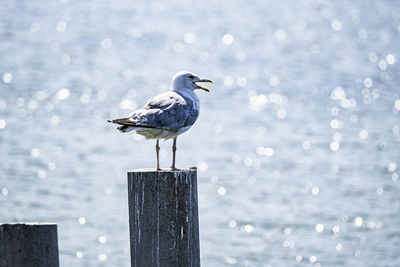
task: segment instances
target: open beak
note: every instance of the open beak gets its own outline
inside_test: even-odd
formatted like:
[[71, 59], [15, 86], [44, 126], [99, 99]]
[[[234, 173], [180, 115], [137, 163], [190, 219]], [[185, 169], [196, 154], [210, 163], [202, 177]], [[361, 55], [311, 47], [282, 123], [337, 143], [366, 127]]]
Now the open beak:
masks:
[[204, 82], [213, 83], [211, 80], [207, 79], [202, 79], [198, 80], [194, 82], [192, 82], [196, 85], [196, 89], [200, 89], [204, 90], [208, 92], [210, 92], [210, 89], [200, 86], [196, 83], [200, 82]]

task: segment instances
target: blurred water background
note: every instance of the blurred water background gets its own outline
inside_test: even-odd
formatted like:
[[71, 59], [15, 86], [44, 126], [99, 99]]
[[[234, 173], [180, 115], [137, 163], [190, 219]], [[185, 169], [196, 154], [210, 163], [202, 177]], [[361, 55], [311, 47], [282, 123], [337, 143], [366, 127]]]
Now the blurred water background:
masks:
[[[203, 104], [199, 119], [190, 131], [178, 138], [177, 167], [198, 166], [202, 266], [400, 266], [400, 192], [399, 188], [400, 148], [400, 3], [396, 1], [330, 1], [326, 0], [276, 1], [106, 1], [46, 0], [28, 1], [6, 0], [0, 6], [0, 222], [26, 221], [55, 222], [59, 223], [59, 241], [61, 266], [130, 266], [126, 177], [126, 170], [155, 166], [155, 143], [132, 134], [120, 134], [105, 120], [127, 115], [150, 97], [168, 89], [171, 76], [179, 70], [188, 70], [215, 81], [211, 93], [197, 92]], [[168, 168], [171, 163], [171, 141], [161, 143], [161, 165]]]

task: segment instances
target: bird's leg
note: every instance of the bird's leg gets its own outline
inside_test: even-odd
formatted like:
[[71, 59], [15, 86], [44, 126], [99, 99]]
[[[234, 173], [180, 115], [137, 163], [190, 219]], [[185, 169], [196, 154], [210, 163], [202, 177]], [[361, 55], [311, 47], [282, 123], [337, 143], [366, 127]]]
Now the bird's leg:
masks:
[[156, 153], [157, 163], [157, 167], [156, 169], [157, 171], [161, 170], [159, 162], [159, 149], [160, 151], [159, 143], [159, 139], [157, 139], [156, 144]]
[[172, 171], [176, 170], [175, 165], [175, 154], [177, 149], [176, 146], [177, 137], [176, 136], [173, 140], [172, 153], [173, 151], [173, 159], [171, 169]]

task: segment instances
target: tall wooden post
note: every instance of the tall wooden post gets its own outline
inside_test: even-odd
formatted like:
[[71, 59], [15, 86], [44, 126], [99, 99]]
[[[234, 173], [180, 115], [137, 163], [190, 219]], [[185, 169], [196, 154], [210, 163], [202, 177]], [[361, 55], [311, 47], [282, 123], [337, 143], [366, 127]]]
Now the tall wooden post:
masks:
[[0, 224], [0, 266], [19, 267], [58, 267], [59, 264], [57, 229], [57, 224], [33, 223], [17, 223], [15, 224]]
[[128, 172], [129, 223], [130, 227], [131, 267], [173, 266], [176, 267], [200, 267], [200, 261], [198, 209], [197, 188], [197, 170], [167, 171], [158, 171], [142, 169]]

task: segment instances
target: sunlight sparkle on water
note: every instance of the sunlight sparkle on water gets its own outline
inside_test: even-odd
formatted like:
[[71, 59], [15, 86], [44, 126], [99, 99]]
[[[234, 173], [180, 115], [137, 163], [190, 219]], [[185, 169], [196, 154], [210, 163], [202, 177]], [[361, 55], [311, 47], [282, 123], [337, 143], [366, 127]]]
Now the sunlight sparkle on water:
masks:
[[137, 105], [135, 101], [128, 99], [125, 99], [121, 100], [120, 104], [120, 108], [124, 110], [135, 110], [137, 107]]
[[288, 248], [294, 248], [295, 246], [295, 245], [294, 241], [288, 240], [284, 240], [282, 244], [283, 247]]
[[60, 32], [64, 32], [66, 30], [67, 26], [66, 22], [64, 21], [59, 21], [56, 26], [56, 31], [62, 33]]
[[4, 186], [1, 190], [1, 194], [4, 196], [7, 196], [9, 192], [7, 188], [5, 187]]
[[186, 43], [191, 44], [195, 42], [195, 36], [194, 34], [189, 32], [190, 33], [186, 33], [184, 36], [184, 40]]
[[219, 187], [217, 191], [219, 192], [217, 193], [221, 196], [224, 196], [226, 193], [226, 189], [223, 187]]
[[333, 174], [337, 174], [339, 170], [339, 166], [335, 164], [334, 163], [331, 167], [331, 171]]
[[383, 195], [384, 191], [383, 188], [379, 187], [377, 190], [377, 195], [379, 196]]
[[279, 119], [285, 119], [287, 114], [286, 115], [286, 110], [284, 109], [279, 109], [276, 114]]
[[235, 155], [235, 156], [232, 157], [232, 161], [234, 164], [238, 164], [242, 161], [241, 160], [240, 156]]
[[339, 142], [341, 141], [342, 137], [342, 135], [341, 134], [337, 132], [338, 133], [334, 133], [334, 135], [332, 137], [333, 140]]
[[76, 253], [76, 257], [80, 259], [83, 258], [84, 255], [83, 254], [81, 251], [77, 251]]
[[107, 255], [105, 254], [99, 254], [97, 257], [98, 260], [101, 261], [106, 261], [107, 259]]
[[395, 125], [392, 126], [392, 131], [393, 135], [398, 135], [400, 132], [400, 126], [395, 124]]
[[365, 87], [368, 88], [372, 87], [373, 83], [371, 78], [367, 77], [368, 78], [365, 78], [363, 82]]
[[241, 51], [241, 52], [236, 53], [235, 57], [237, 60], [237, 61], [241, 62], [245, 60], [247, 56], [246, 53]]
[[34, 158], [38, 158], [39, 157], [41, 153], [39, 149], [37, 148], [32, 148], [30, 154], [31, 152], [31, 156]]
[[353, 223], [356, 227], [361, 227], [363, 224], [363, 218], [359, 216], [358, 216], [354, 218]]
[[38, 102], [35, 100], [30, 100], [28, 103], [28, 108], [31, 110], [36, 110], [38, 107]]
[[19, 97], [18, 99], [17, 97], [16, 104], [18, 107], [23, 107], [25, 103], [25, 102], [24, 98]]
[[225, 77], [224, 78], [224, 85], [227, 86], [232, 86], [234, 83], [234, 81], [232, 77], [231, 76], [227, 76]]
[[200, 162], [199, 161], [198, 166], [199, 171], [203, 171], [204, 172], [208, 170], [208, 164], [205, 162]]
[[386, 57], [386, 59], [387, 63], [391, 65], [395, 63], [396, 61], [395, 56], [392, 54], [388, 54]]
[[231, 221], [230, 220], [228, 224], [230, 228], [235, 228], [237, 225], [236, 221], [232, 220]]
[[37, 91], [36, 94], [36, 99], [39, 101], [41, 101], [47, 98], [49, 97], [47, 96], [49, 96], [47, 92], [43, 91], [39, 90], [41, 91]]
[[251, 107], [252, 110], [254, 111], [258, 111], [261, 107], [261, 106], [265, 105], [268, 101], [267, 95], [261, 94], [260, 95], [250, 96], [249, 100]]
[[237, 263], [238, 261], [236, 258], [232, 257], [228, 257], [230, 256], [226, 257], [225, 256], [224, 261], [227, 263], [233, 265]]
[[364, 129], [359, 132], [359, 136], [360, 138], [365, 140], [366, 139], [368, 138], [368, 134], [367, 130]]
[[248, 167], [252, 166], [253, 163], [253, 159], [250, 157], [246, 157], [244, 160], [244, 164]]
[[350, 117], [350, 121], [354, 124], [356, 124], [358, 121], [358, 116], [356, 114], [352, 114]]
[[387, 65], [386, 61], [382, 60], [380, 60], [378, 64], [378, 66], [382, 71], [383, 69], [383, 71], [387, 69]]
[[[126, 203], [126, 179], [112, 179], [117, 171], [155, 166], [155, 143], [133, 132], [121, 135], [107, 120], [126, 117], [148, 98], [168, 89], [171, 77], [176, 70], [187, 69], [216, 82], [215, 90], [207, 96], [200, 92], [201, 114], [192, 132], [178, 140], [177, 165], [198, 166], [200, 199], [199, 212], [202, 222], [202, 264], [206, 266], [325, 266], [329, 265], [360, 266], [367, 264], [378, 267], [387, 262], [400, 266], [395, 247], [400, 228], [396, 226], [400, 167], [400, 86], [399, 65], [400, 17], [393, 1], [376, 1], [376, 6], [342, 1], [312, 0], [291, 1], [284, 8], [277, 2], [259, 1], [253, 4], [237, 1], [227, 3], [197, 1], [187, 5], [176, 2], [138, 3], [131, 7], [127, 1], [115, 1], [105, 6], [93, 1], [56, 0], [37, 9], [26, 1], [18, 1], [18, 6], [6, 6], [0, 14], [5, 25], [1, 46], [6, 52], [0, 68], [0, 146], [2, 151], [0, 181], [1, 216], [8, 220], [32, 216], [46, 218], [48, 200], [57, 207], [57, 212], [49, 215], [55, 220], [62, 221], [66, 214], [72, 221], [63, 225], [61, 266], [120, 266], [129, 261], [129, 245], [126, 238], [126, 216], [114, 216], [126, 209], [118, 203]], [[170, 140], [162, 144], [161, 162], [167, 168], [172, 156]], [[92, 207], [102, 202], [106, 202], [100, 210]], [[30, 194], [17, 190], [25, 186]], [[71, 237], [78, 236], [78, 243], [70, 241]]]
[[311, 142], [307, 140], [303, 141], [302, 145], [303, 149], [308, 150], [311, 148]]
[[45, 106], [45, 110], [48, 112], [50, 112], [54, 110], [54, 105], [51, 103], [47, 103]]
[[397, 164], [393, 162], [392, 162], [388, 164], [387, 168], [389, 172], [394, 172], [397, 168]]
[[334, 141], [330, 143], [330, 149], [333, 151], [338, 151], [340, 147], [340, 143], [336, 141]]
[[222, 38], [222, 42], [226, 45], [230, 45], [234, 42], [234, 38], [233, 35], [232, 35], [228, 33], [226, 34], [224, 34]]
[[286, 40], [287, 36], [287, 34], [284, 30], [280, 29], [276, 31], [275, 36], [276, 39], [281, 41]]
[[41, 179], [47, 178], [46, 177], [46, 172], [44, 170], [40, 170], [37, 172], [37, 176]]
[[324, 228], [323, 224], [319, 224], [315, 225], [315, 231], [319, 232], [319, 233], [323, 232]]
[[342, 25], [340, 21], [336, 19], [331, 22], [331, 26], [333, 30], [338, 31], [342, 29]]
[[335, 117], [339, 115], [340, 111], [337, 107], [332, 107], [330, 110], [330, 112], [331, 116]]
[[274, 149], [269, 147], [259, 147], [256, 149], [256, 153], [259, 155], [263, 155], [265, 156], [272, 157], [274, 154]]
[[13, 75], [10, 73], [5, 73], [3, 76], [3, 82], [7, 84], [12, 82], [13, 78]]
[[98, 238], [98, 242], [102, 244], [106, 243], [107, 242], [107, 238], [105, 236], [101, 236]]
[[214, 175], [214, 176], [211, 177], [210, 180], [212, 184], [216, 184], [218, 182], [219, 178], [218, 177]]
[[254, 226], [250, 224], [247, 224], [241, 227], [245, 232], [253, 232], [254, 230]]
[[338, 226], [334, 226], [332, 229], [333, 232], [335, 233], [339, 233], [340, 231], [340, 227]]
[[330, 95], [331, 99], [334, 100], [340, 100], [344, 98], [346, 98], [346, 94], [342, 87], [338, 86], [340, 87], [335, 87], [332, 91]]
[[287, 228], [289, 227], [285, 228], [283, 232], [285, 233], [283, 234], [287, 236], [290, 235], [292, 232], [291, 228]]
[[375, 52], [371, 52], [369, 55], [369, 59], [372, 63], [376, 63], [378, 60], [378, 56]]
[[247, 79], [243, 77], [239, 77], [237, 80], [237, 85], [240, 87], [245, 87], [247, 84]]
[[343, 121], [336, 119], [332, 119], [334, 120], [331, 120], [330, 124], [331, 128], [336, 129], [342, 129], [343, 127]]
[[320, 189], [317, 187], [312, 187], [311, 191], [314, 196], [316, 196], [320, 193]]
[[84, 217], [79, 217], [78, 222], [80, 223], [78, 224], [85, 225], [86, 223], [86, 218]]
[[394, 103], [394, 108], [396, 111], [400, 111], [400, 99], [396, 99]]
[[70, 93], [69, 89], [65, 88], [63, 88], [59, 90], [56, 95], [57, 100], [61, 100], [60, 101], [67, 99], [70, 95]]
[[51, 118], [51, 123], [54, 125], [58, 125], [60, 122], [60, 117], [56, 115], [53, 115]]

